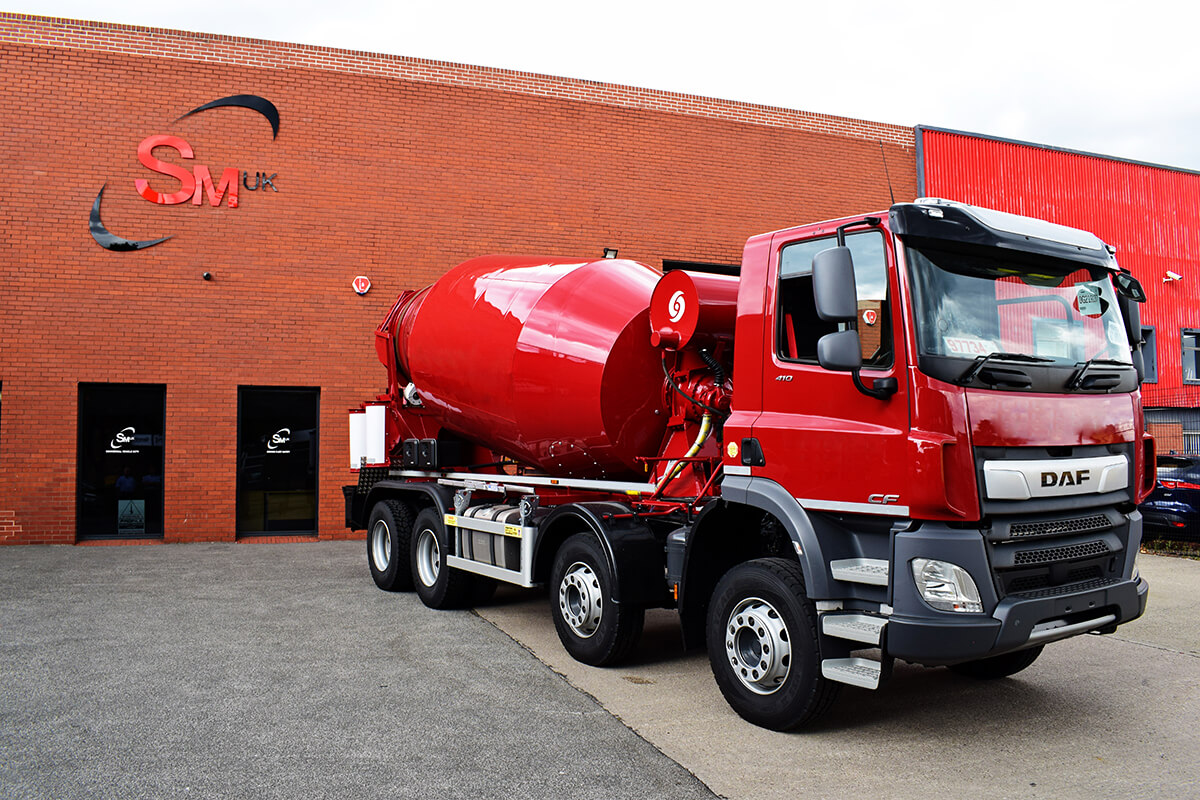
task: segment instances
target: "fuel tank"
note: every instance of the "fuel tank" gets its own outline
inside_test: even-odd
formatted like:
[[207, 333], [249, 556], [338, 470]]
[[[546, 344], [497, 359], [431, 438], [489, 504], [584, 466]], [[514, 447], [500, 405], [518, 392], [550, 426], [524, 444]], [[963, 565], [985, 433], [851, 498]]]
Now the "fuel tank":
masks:
[[574, 477], [629, 477], [645, 474], [636, 457], [656, 455], [669, 417], [661, 353], [650, 344], [649, 303], [660, 273], [647, 265], [628, 260], [606, 259], [591, 261], [530, 257], [487, 256], [466, 261], [411, 299], [397, 318], [394, 330], [398, 370], [415, 385], [424, 414], [436, 415], [441, 426], [483, 446], [555, 475]]

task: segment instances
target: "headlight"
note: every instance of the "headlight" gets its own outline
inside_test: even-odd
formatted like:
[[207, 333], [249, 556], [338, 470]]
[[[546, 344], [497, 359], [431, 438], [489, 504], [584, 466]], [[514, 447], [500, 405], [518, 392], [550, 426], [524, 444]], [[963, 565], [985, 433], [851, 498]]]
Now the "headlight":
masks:
[[983, 609], [977, 586], [966, 570], [952, 563], [935, 560], [917, 558], [911, 561], [911, 565], [914, 581], [922, 597], [929, 605], [938, 610], [971, 613], [981, 613]]

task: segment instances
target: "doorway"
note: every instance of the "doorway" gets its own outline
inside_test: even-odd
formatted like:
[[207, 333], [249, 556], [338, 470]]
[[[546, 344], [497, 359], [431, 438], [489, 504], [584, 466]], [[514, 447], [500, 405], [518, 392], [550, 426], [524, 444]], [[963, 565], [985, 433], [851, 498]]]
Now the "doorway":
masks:
[[165, 425], [165, 386], [140, 384], [81, 384], [79, 388], [77, 468], [77, 535], [80, 540], [118, 538], [156, 538], [163, 536]]
[[239, 536], [290, 534], [315, 534], [317, 530], [317, 501], [319, 388], [238, 387], [238, 435], [237, 532]]

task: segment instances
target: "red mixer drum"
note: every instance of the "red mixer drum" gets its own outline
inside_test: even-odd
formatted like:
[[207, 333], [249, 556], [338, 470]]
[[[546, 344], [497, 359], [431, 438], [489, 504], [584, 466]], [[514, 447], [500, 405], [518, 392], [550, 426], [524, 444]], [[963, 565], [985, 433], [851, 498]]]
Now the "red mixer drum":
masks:
[[398, 320], [395, 332], [400, 370], [414, 383], [424, 407], [438, 414], [444, 427], [484, 446], [555, 475], [578, 477], [631, 477], [645, 473], [635, 457], [655, 454], [662, 440], [668, 416], [661, 353], [650, 345], [648, 303], [661, 273], [636, 261], [609, 259], [585, 261], [556, 258], [487, 256], [464, 262], [412, 299]]

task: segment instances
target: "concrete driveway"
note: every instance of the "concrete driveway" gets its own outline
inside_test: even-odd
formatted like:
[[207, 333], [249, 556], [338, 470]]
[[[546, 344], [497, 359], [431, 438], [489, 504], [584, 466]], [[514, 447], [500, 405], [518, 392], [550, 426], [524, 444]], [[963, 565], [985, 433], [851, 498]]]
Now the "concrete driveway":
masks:
[[646, 633], [632, 663], [618, 669], [595, 669], [570, 660], [556, 638], [545, 599], [509, 594], [510, 602], [479, 609], [482, 614], [719, 794], [734, 799], [907, 797], [1069, 798], [1200, 797], [1200, 562], [1142, 555], [1138, 565], [1152, 585], [1147, 614], [1110, 636], [1084, 636], [1048, 646], [1035, 665], [1011, 679], [986, 683], [959, 677], [946, 670], [897, 664], [893, 680], [877, 693], [846, 687], [825, 723], [810, 731], [783, 735], [746, 724], [728, 708], [714, 683], [705, 653], [681, 651], [675, 615], [657, 611], [648, 616]]

